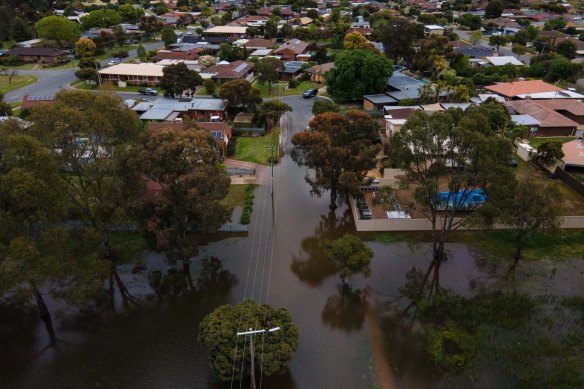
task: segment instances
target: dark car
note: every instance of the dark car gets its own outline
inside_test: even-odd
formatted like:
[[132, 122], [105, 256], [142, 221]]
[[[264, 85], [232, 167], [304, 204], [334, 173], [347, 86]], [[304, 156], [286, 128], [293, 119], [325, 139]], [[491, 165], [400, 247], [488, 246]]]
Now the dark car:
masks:
[[158, 92], [155, 90], [151, 88], [141, 88], [140, 90], [139, 88], [139, 93], [143, 94], [144, 95], [148, 95], [153, 96], [158, 95]]
[[510, 166], [514, 168], [516, 168], [518, 165], [516, 158], [513, 156], [512, 155], [510, 162]]
[[318, 93], [318, 89], [308, 89], [310, 90], [306, 90], [303, 94], [303, 98], [308, 98], [315, 97]]

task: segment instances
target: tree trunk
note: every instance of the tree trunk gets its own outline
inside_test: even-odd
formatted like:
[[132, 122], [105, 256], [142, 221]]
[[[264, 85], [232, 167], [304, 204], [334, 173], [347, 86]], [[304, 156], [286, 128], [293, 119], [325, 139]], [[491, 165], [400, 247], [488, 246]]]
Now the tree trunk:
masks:
[[330, 203], [329, 207], [332, 211], [333, 210], [337, 208], [337, 192], [336, 188], [331, 188], [330, 193]]
[[125, 306], [127, 306], [131, 303], [134, 303], [138, 300], [133, 296], [132, 296], [123, 282], [117, 272], [117, 271], [116, 267], [112, 268], [112, 274], [115, 280], [119, 290], [120, 291], [120, 295]]
[[44, 323], [48, 333], [52, 345], [57, 341], [55, 334], [51, 316], [47, 306], [42, 295], [34, 283], [30, 283], [33, 289], [33, 294], [36, 300], [40, 318]]
[[510, 275], [514, 280], [515, 278], [515, 271], [518, 264], [521, 258], [522, 248], [522, 243], [519, 239], [516, 241], [516, 245], [515, 250], [516, 248], [515, 255], [513, 261], [513, 262], [509, 267], [506, 275], [505, 278], [506, 280]]
[[190, 263], [189, 259], [183, 259], [183, 272], [186, 278], [187, 286], [189, 289], [193, 289], [194, 285], [190, 269]]

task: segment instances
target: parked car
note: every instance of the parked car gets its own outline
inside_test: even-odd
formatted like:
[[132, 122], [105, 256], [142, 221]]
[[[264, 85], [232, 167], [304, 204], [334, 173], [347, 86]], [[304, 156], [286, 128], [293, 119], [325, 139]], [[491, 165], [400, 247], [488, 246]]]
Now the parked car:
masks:
[[512, 168], [516, 168], [518, 165], [516, 158], [513, 156], [512, 156], [510, 161], [510, 165]]
[[310, 90], [306, 90], [303, 94], [303, 98], [309, 98], [317, 96], [318, 92], [318, 89], [308, 89]]
[[155, 90], [151, 88], [142, 88], [137, 91], [143, 95], [149, 95], [153, 96], [158, 95], [158, 92]]

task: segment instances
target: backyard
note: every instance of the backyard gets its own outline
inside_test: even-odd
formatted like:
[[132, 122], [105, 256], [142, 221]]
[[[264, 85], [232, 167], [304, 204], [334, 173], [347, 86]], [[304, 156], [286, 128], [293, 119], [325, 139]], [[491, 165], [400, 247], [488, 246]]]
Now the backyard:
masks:
[[[271, 155], [271, 145], [278, 145], [279, 141], [279, 135], [280, 131], [279, 128], [274, 128], [271, 132], [263, 136], [247, 137], [238, 137], [237, 140], [236, 152], [233, 156], [233, 159], [265, 165], [269, 164], [269, 158]], [[277, 149], [275, 151], [277, 154]]]

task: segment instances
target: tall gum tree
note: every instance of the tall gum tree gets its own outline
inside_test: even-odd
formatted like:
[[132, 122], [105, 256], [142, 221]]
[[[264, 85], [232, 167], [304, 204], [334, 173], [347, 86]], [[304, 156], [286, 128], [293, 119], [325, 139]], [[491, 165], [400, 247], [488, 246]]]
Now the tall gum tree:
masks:
[[[425, 217], [431, 222], [432, 248], [432, 262], [424, 279], [434, 270], [434, 276], [430, 285], [430, 293], [439, 292], [439, 273], [440, 265], [446, 258], [445, 247], [452, 233], [462, 226], [468, 216], [480, 205], [469, 201], [474, 190], [482, 189], [488, 198], [511, 180], [512, 176], [508, 161], [511, 155], [511, 146], [507, 139], [497, 136], [492, 130], [485, 111], [478, 107], [471, 108], [464, 112], [456, 108], [431, 114], [419, 110], [413, 114], [399, 132], [390, 139], [390, 150], [391, 158], [396, 161], [405, 175], [403, 182], [404, 187], [413, 197], [413, 201], [402, 199], [399, 194], [387, 197], [401, 202], [402, 208]], [[446, 192], [445, 198], [440, 201], [439, 192]]]
[[356, 194], [365, 177], [367, 172], [375, 166], [375, 149], [370, 142], [375, 132], [375, 123], [368, 114], [350, 110], [345, 116], [335, 112], [327, 112], [315, 116], [309, 125], [310, 129], [296, 134], [292, 138], [293, 148], [291, 154], [293, 160], [300, 166], [304, 166], [312, 170], [307, 172], [305, 180], [311, 187], [311, 194], [320, 197], [327, 189], [330, 194], [330, 209], [336, 209], [338, 202], [338, 198]]
[[140, 137], [140, 141], [132, 148], [128, 166], [134, 178], [158, 189], [152, 193], [142, 191], [133, 201], [131, 210], [150, 242], [158, 249], [165, 252], [171, 262], [181, 261], [189, 288], [193, 286], [190, 270], [190, 259], [198, 253], [197, 234], [215, 233], [222, 223], [228, 220], [230, 211], [219, 202], [227, 195], [230, 180], [221, 162], [219, 146], [207, 131], [192, 128], [179, 130], [148, 130]]

